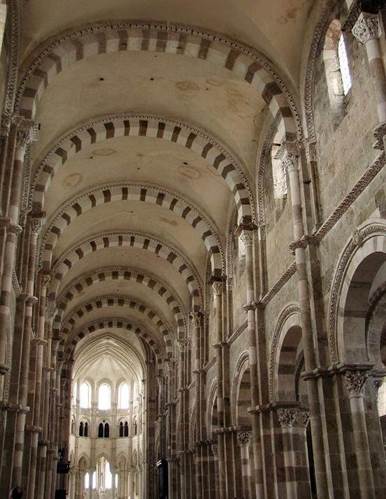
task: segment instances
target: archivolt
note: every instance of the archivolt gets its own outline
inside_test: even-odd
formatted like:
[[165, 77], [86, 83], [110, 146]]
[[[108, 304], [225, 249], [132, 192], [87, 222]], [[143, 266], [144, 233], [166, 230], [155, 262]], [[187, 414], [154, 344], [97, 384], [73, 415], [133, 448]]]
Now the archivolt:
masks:
[[248, 186], [248, 180], [244, 174], [238, 160], [222, 145], [206, 132], [183, 122], [177, 121], [154, 115], [135, 115], [128, 113], [126, 114], [107, 116], [89, 121], [61, 138], [53, 148], [39, 161], [33, 187], [33, 205], [40, 211], [44, 203], [44, 194], [57, 170], [64, 165], [66, 161], [88, 146], [118, 137], [145, 137], [164, 140], [178, 144], [199, 154], [215, 172], [221, 175], [232, 193], [237, 207], [239, 220], [247, 223], [252, 219], [253, 207], [253, 199]]
[[106, 329], [121, 329], [134, 332], [133, 333], [146, 342], [155, 354], [157, 359], [160, 361], [160, 356], [162, 353], [163, 349], [141, 326], [126, 318], [116, 317], [111, 317], [107, 318], [102, 318], [98, 320], [91, 321], [79, 328], [74, 330], [70, 337], [66, 341], [63, 345], [65, 353], [70, 359], [79, 341], [86, 337], [88, 335], [99, 330]]
[[[115, 232], [111, 233], [102, 233], [82, 241], [66, 252], [54, 265], [52, 273], [54, 277], [50, 289], [53, 294], [51, 298], [55, 299], [61, 282], [68, 271], [80, 260], [90, 253], [107, 248], [118, 247], [128, 247], [137, 248], [149, 251], [162, 258], [174, 266], [184, 279], [188, 287], [192, 300], [192, 304], [194, 308], [199, 308], [202, 298], [202, 289], [198, 275], [193, 266], [181, 255], [179, 251], [166, 245], [160, 241], [148, 235], [129, 232]], [[43, 262], [43, 267], [50, 269], [50, 262]]]
[[176, 195], [156, 186], [121, 183], [113, 185], [94, 188], [86, 193], [69, 201], [52, 220], [43, 238], [42, 249], [42, 260], [51, 261], [54, 250], [58, 240], [66, 229], [72, 222], [77, 217], [99, 205], [119, 201], [139, 201], [157, 205], [173, 212], [188, 222], [199, 234], [204, 243], [210, 257], [212, 271], [213, 275], [220, 276], [224, 273], [223, 253], [217, 231], [207, 217], [194, 206]]
[[165, 320], [160, 317], [155, 311], [144, 304], [128, 296], [116, 295], [110, 295], [108, 296], [100, 296], [91, 300], [87, 300], [80, 305], [73, 311], [71, 311], [65, 319], [61, 328], [57, 330], [53, 329], [53, 333], [57, 335], [61, 332], [65, 335], [70, 334], [79, 321], [94, 311], [108, 308], [125, 307], [140, 313], [154, 325], [164, 339], [167, 351], [171, 356], [173, 344], [172, 330]]
[[199, 30], [195, 27], [168, 23], [124, 22], [103, 22], [86, 25], [83, 29], [62, 33], [43, 42], [31, 55], [25, 64], [26, 68], [18, 90], [16, 107], [24, 116], [34, 119], [38, 102], [46, 88], [59, 73], [74, 63], [97, 55], [122, 51], [141, 51], [174, 54], [208, 61], [214, 65], [228, 70], [254, 87], [259, 93], [269, 108], [273, 117], [280, 114], [287, 139], [292, 139], [300, 127], [295, 102], [285, 83], [272, 68], [272, 64], [256, 50], [217, 33]]
[[184, 337], [184, 332], [186, 329], [185, 311], [183, 306], [180, 301], [165, 283], [161, 282], [157, 277], [125, 267], [109, 267], [107, 268], [101, 268], [87, 274], [81, 276], [70, 283], [57, 299], [57, 306], [53, 324], [54, 330], [59, 327], [63, 316], [67, 307], [76, 296], [81, 294], [88, 288], [98, 283], [103, 283], [107, 281], [134, 281], [147, 287], [159, 295], [167, 304], [174, 315], [178, 332], [178, 337]]

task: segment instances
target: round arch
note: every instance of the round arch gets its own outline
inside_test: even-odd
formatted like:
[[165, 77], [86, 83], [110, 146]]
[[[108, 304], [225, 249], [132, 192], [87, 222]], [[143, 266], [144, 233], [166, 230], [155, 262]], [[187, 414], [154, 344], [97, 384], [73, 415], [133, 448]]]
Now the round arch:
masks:
[[206, 132], [187, 123], [155, 115], [127, 114], [107, 116], [85, 122], [82, 126], [61, 137], [45, 156], [38, 161], [32, 187], [32, 201], [37, 210], [41, 210], [44, 206], [44, 195], [55, 174], [66, 162], [86, 147], [118, 137], [144, 137], [163, 140], [174, 143], [191, 150], [207, 161], [209, 167], [222, 177], [233, 195], [238, 214], [239, 223], [250, 223], [253, 217], [253, 196], [249, 188], [249, 182], [238, 159], [221, 144]]
[[87, 336], [98, 331], [106, 329], [119, 329], [127, 331], [132, 331], [136, 336], [140, 338], [148, 345], [155, 355], [157, 359], [161, 360], [160, 356], [162, 355], [164, 349], [153, 338], [148, 332], [134, 321], [119, 317], [111, 317], [90, 321], [80, 327], [74, 330], [72, 334], [63, 343], [64, 352], [68, 358], [72, 358], [74, 352], [79, 342]]
[[297, 304], [292, 303], [286, 306], [279, 315], [271, 342], [269, 362], [269, 390], [271, 400], [280, 400], [282, 397], [279, 392], [280, 383], [284, 383], [283, 390], [291, 383], [291, 378], [293, 381], [293, 389], [292, 398], [296, 398], [295, 394], [296, 360], [296, 356], [299, 344], [301, 342], [300, 309]]
[[213, 275], [221, 276], [224, 271], [224, 262], [223, 251], [217, 229], [207, 216], [189, 202], [175, 194], [153, 185], [146, 185], [121, 183], [111, 185], [95, 187], [69, 201], [57, 211], [51, 220], [42, 240], [42, 261], [51, 261], [57, 242], [75, 218], [100, 205], [122, 201], [139, 201], [155, 205], [171, 211], [182, 218], [197, 231], [209, 255]]
[[59, 332], [67, 336], [76, 326], [78, 320], [83, 318], [93, 312], [101, 309], [123, 307], [127, 306], [132, 310], [138, 312], [148, 319], [160, 333], [164, 340], [169, 356], [172, 356], [173, 343], [173, 339], [170, 333], [172, 330], [165, 320], [160, 317], [153, 309], [138, 301], [131, 297], [119, 295], [110, 295], [106, 296], [100, 296], [91, 300], [87, 300], [80, 304], [65, 317], [60, 329], [52, 331], [55, 334], [59, 334]]
[[301, 127], [294, 98], [284, 81], [274, 69], [272, 63], [256, 50], [218, 33], [201, 30], [196, 27], [172, 23], [163, 23], [119, 21], [115, 22], [102, 22], [89, 24], [77, 30], [63, 32], [41, 43], [31, 54], [24, 65], [25, 69], [18, 88], [15, 108], [22, 115], [31, 119], [35, 117], [38, 103], [45, 90], [58, 74], [74, 63], [94, 56], [122, 51], [141, 51], [173, 54], [194, 59], [206, 60], [214, 65], [227, 70], [235, 76], [251, 85], [260, 94], [274, 118], [279, 113], [286, 140], [293, 139]]
[[96, 284], [108, 281], [120, 281], [118, 280], [132, 281], [144, 285], [159, 295], [167, 304], [174, 316], [179, 337], [183, 337], [186, 332], [186, 312], [180, 299], [176, 297], [175, 291], [157, 277], [147, 272], [140, 271], [127, 267], [103, 267], [80, 276], [72, 281], [62, 292], [57, 299], [54, 314], [53, 328], [57, 329], [60, 325], [63, 315], [73, 299], [78, 295], [80, 295], [86, 290]]
[[372, 282], [381, 265], [386, 262], [386, 224], [381, 220], [377, 220], [368, 223], [357, 229], [346, 245], [339, 259], [332, 282], [330, 296], [328, 322], [330, 355], [333, 362], [362, 363], [369, 363], [366, 335], [366, 318], [369, 311], [369, 294]]
[[[171, 247], [149, 235], [132, 232], [112, 232], [97, 234], [84, 240], [74, 246], [62, 255], [54, 265], [52, 273], [54, 277], [51, 282], [50, 289], [50, 297], [52, 301], [56, 298], [58, 290], [63, 279], [67, 272], [79, 261], [87, 255], [93, 252], [107, 248], [118, 247], [129, 247], [136, 248], [152, 252], [165, 260], [175, 267], [187, 284], [192, 300], [193, 307], [198, 310], [202, 301], [202, 286], [197, 272], [192, 264], [177, 250]], [[43, 267], [49, 269], [51, 264], [48, 262], [43, 262]]]

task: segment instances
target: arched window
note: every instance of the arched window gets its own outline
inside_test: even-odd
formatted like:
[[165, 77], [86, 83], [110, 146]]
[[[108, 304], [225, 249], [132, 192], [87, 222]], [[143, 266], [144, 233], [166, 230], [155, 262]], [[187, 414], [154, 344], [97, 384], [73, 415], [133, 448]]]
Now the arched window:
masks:
[[80, 385], [80, 407], [83, 408], [90, 408], [91, 406], [91, 388], [89, 384], [85, 382]]
[[104, 428], [104, 438], [109, 438], [109, 424], [107, 423], [105, 423]]
[[123, 437], [124, 435], [124, 431], [123, 422], [121, 421], [119, 425], [119, 437]]
[[125, 421], [124, 426], [124, 436], [127, 437], [129, 436], [129, 432], [128, 423], [129, 422]]
[[103, 438], [104, 434], [104, 427], [103, 423], [100, 423], [98, 427], [98, 438]]
[[88, 437], [88, 422], [85, 422], [84, 427], [84, 437]]
[[118, 396], [118, 409], [129, 409], [129, 385], [126, 383], [122, 383], [119, 385]]
[[92, 488], [94, 491], [97, 487], [97, 475], [95, 470], [92, 475]]
[[350, 71], [348, 58], [345, 40], [344, 35], [341, 31], [338, 43], [338, 58], [343, 92], [346, 96], [350, 90], [352, 86], [352, 81]]
[[112, 489], [112, 475], [109, 462], [107, 461], [106, 460], [105, 473], [105, 490], [109, 490]]
[[323, 53], [323, 57], [326, 77], [327, 87], [331, 106], [333, 110], [340, 113], [344, 107], [345, 98], [348, 94], [351, 88], [352, 84], [349, 61], [346, 44], [345, 34], [342, 31], [339, 19], [334, 19], [330, 24], [326, 33]]
[[103, 410], [110, 410], [111, 408], [111, 389], [110, 385], [106, 383], [102, 383], [99, 387], [98, 392], [98, 409]]
[[80, 422], [79, 429], [79, 436], [82, 437], [84, 436], [84, 427], [83, 422]]
[[85, 490], [89, 489], [90, 485], [90, 476], [88, 472], [87, 472], [84, 477], [84, 488]]

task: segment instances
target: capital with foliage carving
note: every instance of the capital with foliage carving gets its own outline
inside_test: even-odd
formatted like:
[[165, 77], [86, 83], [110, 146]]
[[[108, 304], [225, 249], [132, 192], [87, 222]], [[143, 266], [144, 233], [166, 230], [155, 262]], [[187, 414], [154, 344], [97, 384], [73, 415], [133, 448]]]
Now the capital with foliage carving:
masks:
[[252, 247], [254, 234], [252, 230], [242, 229], [239, 236], [246, 248], [248, 247]]
[[298, 409], [296, 408], [279, 408], [277, 412], [279, 422], [281, 427], [284, 428], [291, 428], [295, 425]]
[[344, 385], [348, 393], [349, 397], [360, 397], [363, 393], [363, 388], [364, 388], [368, 373], [361, 370], [348, 370], [344, 372]]
[[382, 33], [382, 27], [380, 19], [379, 14], [376, 14], [361, 12], [355, 24], [352, 29], [352, 34], [360, 43], [365, 44], [369, 41], [376, 39], [381, 37]]
[[17, 128], [17, 143], [19, 147], [24, 147], [33, 142], [37, 140], [38, 131], [38, 127], [34, 121], [20, 117], [15, 117], [15, 121]]
[[249, 444], [251, 440], [252, 433], [250, 431], [242, 430], [237, 433], [237, 439], [240, 446], [245, 446]]
[[298, 166], [298, 161], [299, 151], [297, 142], [283, 142], [278, 151], [276, 155], [277, 159], [281, 159], [283, 167], [285, 171], [297, 170]]

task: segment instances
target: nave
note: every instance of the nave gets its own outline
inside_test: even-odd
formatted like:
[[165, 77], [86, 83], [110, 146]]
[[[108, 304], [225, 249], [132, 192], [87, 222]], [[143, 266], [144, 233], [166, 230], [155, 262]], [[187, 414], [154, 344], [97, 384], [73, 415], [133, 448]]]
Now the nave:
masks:
[[386, 7], [383, 0], [41, 0], [0, 0], [0, 498], [42, 499], [384, 499], [386, 495], [386, 151]]

